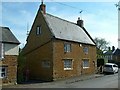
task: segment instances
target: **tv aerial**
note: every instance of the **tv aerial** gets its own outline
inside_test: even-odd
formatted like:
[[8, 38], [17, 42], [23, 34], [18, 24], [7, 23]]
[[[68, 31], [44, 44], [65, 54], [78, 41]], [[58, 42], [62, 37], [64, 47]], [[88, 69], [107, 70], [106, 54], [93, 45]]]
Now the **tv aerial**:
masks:
[[80, 16], [82, 20], [82, 14], [83, 10], [80, 10], [79, 14], [80, 12]]
[[119, 4], [115, 4], [115, 5], [118, 9], [119, 11], [120, 9], [120, 5]]

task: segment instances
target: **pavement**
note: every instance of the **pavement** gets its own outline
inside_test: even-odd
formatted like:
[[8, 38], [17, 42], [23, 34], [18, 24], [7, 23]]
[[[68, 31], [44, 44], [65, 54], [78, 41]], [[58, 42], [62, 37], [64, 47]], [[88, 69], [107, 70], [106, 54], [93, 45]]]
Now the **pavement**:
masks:
[[92, 74], [90, 75], [83, 75], [75, 77], [72, 77], [67, 79], [61, 80], [50, 82], [37, 82], [33, 81], [22, 84], [12, 85], [4, 85], [3, 88], [22, 88], [27, 87], [32, 85], [36, 86], [34, 85], [38, 86], [36, 85], [43, 86], [49, 85], [60, 84], [70, 84], [83, 81], [95, 78], [103, 77], [105, 75], [103, 74]]
[[90, 75], [83, 75], [78, 77], [74, 77], [66, 80], [63, 82], [69, 83], [67, 84], [72, 83], [82, 81], [91, 79], [96, 78], [103, 77], [105, 75], [103, 74], [92, 74]]

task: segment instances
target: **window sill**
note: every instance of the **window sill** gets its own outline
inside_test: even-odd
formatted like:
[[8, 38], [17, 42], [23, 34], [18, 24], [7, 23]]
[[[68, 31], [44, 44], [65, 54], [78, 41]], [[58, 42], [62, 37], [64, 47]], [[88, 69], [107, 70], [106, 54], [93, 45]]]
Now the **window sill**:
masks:
[[5, 58], [3, 57], [1, 58], [0, 59], [1, 61]]
[[65, 71], [69, 71], [74, 69], [73, 68], [64, 68]]
[[7, 79], [6, 75], [5, 77], [0, 77], [0, 79]]
[[66, 52], [63, 53], [67, 54], [65, 53], [70, 53], [70, 51]]
[[83, 69], [88, 69], [90, 67], [83, 67]]

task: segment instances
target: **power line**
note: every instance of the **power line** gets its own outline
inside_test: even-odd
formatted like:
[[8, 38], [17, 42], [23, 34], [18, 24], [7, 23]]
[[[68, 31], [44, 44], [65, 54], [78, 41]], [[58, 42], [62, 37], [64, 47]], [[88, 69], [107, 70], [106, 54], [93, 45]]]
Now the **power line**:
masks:
[[84, 10], [79, 8], [66, 4], [59, 2], [57, 2], [53, 0], [51, 0], [51, 1], [64, 6], [69, 7], [74, 9], [79, 10], [79, 13], [82, 20], [82, 15], [83, 11], [86, 11]]
[[84, 10], [70, 5], [59, 2], [57, 2], [53, 0], [50, 1], [52, 1], [61, 5], [62, 5], [75, 9], [79, 10], [80, 12], [83, 11], [84, 11]]
[[83, 10], [73, 6], [66, 4], [59, 2], [55, 2], [65, 6], [72, 8], [83, 11]]

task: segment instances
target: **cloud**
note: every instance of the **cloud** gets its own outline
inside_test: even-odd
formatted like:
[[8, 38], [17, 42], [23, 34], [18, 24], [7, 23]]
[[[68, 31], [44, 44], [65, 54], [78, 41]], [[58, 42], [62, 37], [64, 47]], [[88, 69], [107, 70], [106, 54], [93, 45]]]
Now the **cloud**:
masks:
[[2, 26], [6, 26], [9, 27], [14, 34], [21, 43], [21, 45], [25, 44], [26, 42], [27, 34], [26, 36], [27, 30], [27, 24], [29, 24], [29, 31], [30, 29], [32, 24], [35, 17], [34, 15], [36, 15], [30, 12], [25, 9], [11, 9], [10, 6], [15, 3], [11, 3], [13, 4], [9, 4], [8, 3], [9, 7], [8, 6], [4, 6], [3, 4], [2, 9], [2, 17], [3, 15], [2, 20], [3, 21], [0, 25]]
[[21, 14], [21, 18], [24, 18], [24, 20], [26, 23], [26, 25], [29, 24], [29, 30], [32, 25], [35, 17], [35, 14], [32, 14], [32, 13], [25, 10], [21, 10], [20, 12]]
[[85, 26], [86, 26], [89, 33], [92, 33], [90, 34], [94, 37], [99, 37], [107, 39], [105, 40], [111, 43], [110, 44], [110, 45], [114, 45], [114, 46], [118, 47], [117, 40], [118, 36], [117, 32], [118, 34], [118, 27], [116, 15], [118, 14], [114, 15], [112, 13], [108, 13], [108, 11], [104, 12], [106, 13], [102, 12], [104, 13], [99, 12], [101, 13], [98, 12], [97, 14], [86, 14], [84, 17], [85, 22]]
[[[96, 15], [96, 12], [92, 13], [86, 13], [82, 15], [82, 19], [84, 20], [84, 25], [87, 30], [93, 38], [98, 37], [103, 38], [107, 41], [110, 42], [110, 46], [113, 46], [118, 47], [118, 41], [117, 43], [118, 37], [118, 24], [117, 13], [115, 14], [111, 11], [110, 13], [109, 9], [107, 10], [102, 10], [104, 11], [100, 10], [98, 11]], [[78, 15], [74, 15], [74, 14], [70, 16], [68, 13], [64, 13], [60, 14], [57, 14], [55, 15], [59, 17], [75, 23], [77, 22]]]
[[55, 6], [53, 6], [49, 8], [49, 11], [54, 12], [55, 12], [57, 11], [57, 7]]
[[[74, 2], [113, 2], [118, 2], [118, 0], [74, 0]], [[2, 0], [2, 2], [39, 2], [39, 0], [14, 0], [16, 1], [12, 0]], [[72, 0], [44, 0], [47, 2], [56, 2], [54, 1], [59, 2], [73, 2]]]
[[0, 3], [0, 25], [2, 25], [2, 3]]
[[[111, 45], [117, 46], [118, 27], [117, 20], [117, 11], [115, 15], [115, 11], [108, 9], [110, 8], [106, 8], [103, 10], [99, 9], [99, 10], [88, 13], [88, 12], [82, 14], [82, 18], [84, 21], [84, 25], [87, 30], [93, 38], [98, 36], [102, 38], [104, 38], [111, 43]], [[34, 7], [28, 7], [26, 3], [19, 3], [18, 5], [16, 2], [14, 7], [13, 4], [15, 3], [9, 4], [9, 3], [4, 6], [3, 4], [3, 14], [3, 25], [9, 26], [13, 32], [17, 37], [20, 41], [21, 43], [25, 43], [26, 37], [27, 27], [27, 23], [29, 23], [29, 31], [32, 25], [36, 15], [35, 11], [37, 11], [36, 8], [34, 12], [33, 8], [36, 6], [34, 5], [33, 5]], [[69, 10], [73, 10], [71, 14], [71, 12], [65, 12], [65, 10], [63, 10], [62, 11], [60, 7], [56, 6], [51, 6], [48, 10], [49, 12], [56, 16], [72, 22], [76, 23], [77, 21], [78, 16], [80, 16], [80, 13], [76, 14], [76, 11], [75, 14], [73, 9], [69, 9]], [[59, 10], [61, 10], [61, 11], [59, 13]]]

